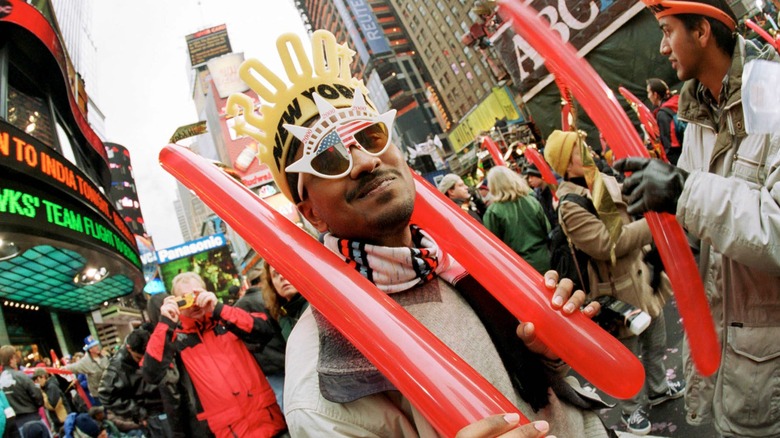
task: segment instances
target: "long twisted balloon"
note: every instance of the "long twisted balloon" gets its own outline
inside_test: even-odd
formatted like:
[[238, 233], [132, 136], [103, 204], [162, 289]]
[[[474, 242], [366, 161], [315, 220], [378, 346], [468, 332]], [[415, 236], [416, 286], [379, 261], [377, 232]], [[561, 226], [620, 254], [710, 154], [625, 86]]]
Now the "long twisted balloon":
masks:
[[[545, 64], [549, 71], [562, 81], [580, 103], [600, 130], [618, 158], [633, 156], [649, 156], [636, 131], [611, 91], [589, 64], [578, 55], [573, 47], [562, 41], [559, 35], [550, 29], [550, 24], [538, 17], [538, 12], [520, 1], [500, 0], [501, 14], [512, 20], [514, 30], [539, 53], [545, 56]], [[719, 368], [721, 351], [701, 279], [685, 234], [673, 215], [662, 213], [647, 213], [646, 217], [674, 291], [685, 331], [688, 335], [692, 357], [699, 372], [707, 377]]]

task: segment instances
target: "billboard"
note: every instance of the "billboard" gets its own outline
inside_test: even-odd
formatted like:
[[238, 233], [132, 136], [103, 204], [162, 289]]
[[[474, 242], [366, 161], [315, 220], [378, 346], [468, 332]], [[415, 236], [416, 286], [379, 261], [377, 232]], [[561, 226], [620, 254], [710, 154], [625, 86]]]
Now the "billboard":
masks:
[[[119, 253], [128, 261], [140, 269], [141, 265], [134, 235], [114, 206], [112, 201], [102, 193], [98, 186], [76, 166], [52, 149], [28, 134], [12, 125], [0, 121], [0, 167], [3, 177], [0, 189], [0, 223], [5, 227], [17, 226], [29, 230], [31, 235], [52, 236], [58, 239], [80, 242], [84, 245], [95, 245], [112, 253]], [[26, 182], [12, 173], [22, 175], [33, 183]]]
[[[540, 16], [550, 23], [550, 27], [559, 34], [562, 40], [571, 44], [581, 57], [590, 52], [634, 16], [644, 9], [644, 5], [637, 0], [619, 2], [611, 1], [566, 2], [554, 0], [531, 0], [530, 5], [539, 12]], [[513, 31], [508, 21], [489, 37], [512, 78], [526, 101], [530, 99], [553, 80], [544, 65], [544, 57], [534, 50], [531, 45]]]
[[207, 67], [220, 98], [228, 98], [231, 94], [244, 92], [250, 88], [245, 83], [239, 76], [239, 67], [244, 61], [244, 57], [243, 53], [232, 53], [215, 58], [210, 59], [207, 63]]
[[383, 28], [379, 25], [376, 17], [370, 5], [364, 0], [348, 0], [347, 3], [358, 24], [372, 55], [378, 55], [392, 52], [388, 41], [385, 36]]
[[175, 276], [181, 273], [190, 271], [198, 274], [204, 281], [207, 290], [214, 292], [223, 301], [227, 300], [229, 287], [235, 285], [240, 287], [240, 281], [237, 269], [230, 254], [227, 238], [222, 234], [214, 234], [176, 246], [156, 251], [161, 276], [167, 291], [172, 291], [172, 282]]
[[[250, 188], [254, 188], [271, 182], [273, 178], [269, 167], [257, 158], [259, 146], [250, 136], [241, 136], [234, 130], [235, 118], [227, 116], [225, 109], [227, 99], [219, 96], [217, 92], [213, 93], [214, 103], [219, 112], [222, 139], [227, 155], [228, 162], [240, 176], [243, 184]], [[253, 91], [249, 90], [245, 94], [252, 98], [256, 103], [260, 100]], [[216, 89], [216, 83], [213, 83], [212, 88]]]
[[189, 52], [191, 65], [195, 67], [205, 63], [209, 60], [232, 52], [232, 51], [225, 24], [212, 27], [186, 36], [187, 47]]
[[352, 45], [355, 48], [359, 55], [363, 64], [368, 64], [369, 56], [368, 50], [363, 43], [363, 41], [349, 13], [343, 0], [332, 0], [350, 36]]

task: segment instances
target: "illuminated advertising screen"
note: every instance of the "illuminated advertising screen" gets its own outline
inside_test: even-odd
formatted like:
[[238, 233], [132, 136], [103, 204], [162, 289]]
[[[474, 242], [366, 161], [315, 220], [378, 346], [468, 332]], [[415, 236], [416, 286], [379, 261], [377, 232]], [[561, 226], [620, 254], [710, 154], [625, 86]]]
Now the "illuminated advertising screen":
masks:
[[186, 40], [192, 66], [195, 67], [205, 63], [209, 60], [232, 52], [225, 23], [221, 25], [212, 27], [186, 36]]
[[195, 272], [203, 279], [206, 285], [206, 289], [213, 292], [224, 302], [228, 296], [228, 290], [232, 285], [240, 286], [239, 274], [231, 256], [227, 238], [222, 234], [214, 234], [203, 238], [187, 242], [181, 245], [163, 249], [157, 251], [157, 257], [160, 273], [165, 286], [165, 290], [172, 292], [172, 282], [175, 276], [184, 272]]
[[[5, 227], [13, 227], [32, 235], [45, 235], [57, 240], [61, 239], [98, 246], [120, 254], [134, 265], [141, 268], [134, 235], [130, 231], [123, 218], [113, 207], [111, 202], [85, 174], [55, 151], [11, 125], [0, 122], [0, 165], [9, 171], [19, 173], [19, 177], [10, 177], [6, 172], [0, 182], [0, 222]], [[23, 183], [22, 178], [30, 179], [31, 183]]]

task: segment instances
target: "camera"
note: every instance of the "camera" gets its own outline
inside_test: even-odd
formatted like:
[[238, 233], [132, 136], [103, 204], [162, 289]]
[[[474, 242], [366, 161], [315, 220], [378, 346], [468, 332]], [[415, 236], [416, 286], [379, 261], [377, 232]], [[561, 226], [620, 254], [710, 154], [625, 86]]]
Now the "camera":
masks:
[[183, 295], [177, 299], [176, 303], [179, 309], [186, 309], [191, 307], [195, 305], [195, 298], [197, 297], [197, 293], [194, 292]]
[[613, 334], [617, 333], [620, 326], [626, 326], [632, 334], [637, 335], [641, 334], [649, 325], [652, 319], [649, 314], [630, 304], [607, 295], [604, 295], [594, 299], [601, 304], [601, 311], [593, 320], [598, 323], [601, 327]]

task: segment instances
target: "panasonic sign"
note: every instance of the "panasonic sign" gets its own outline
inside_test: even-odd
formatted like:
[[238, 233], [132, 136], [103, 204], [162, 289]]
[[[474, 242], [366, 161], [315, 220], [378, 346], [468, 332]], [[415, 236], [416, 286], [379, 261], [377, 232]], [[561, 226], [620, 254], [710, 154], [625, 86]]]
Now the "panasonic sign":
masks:
[[215, 234], [204, 238], [188, 242], [181, 245], [160, 250], [157, 251], [157, 258], [159, 263], [164, 263], [191, 255], [223, 246], [227, 245], [227, 241], [223, 234]]

